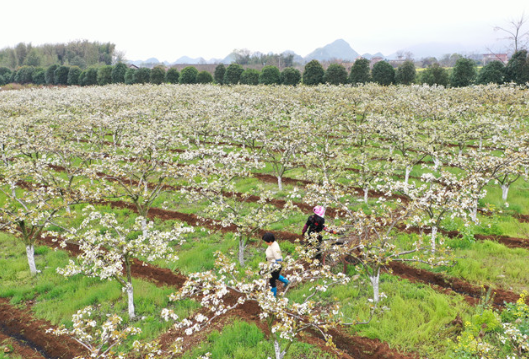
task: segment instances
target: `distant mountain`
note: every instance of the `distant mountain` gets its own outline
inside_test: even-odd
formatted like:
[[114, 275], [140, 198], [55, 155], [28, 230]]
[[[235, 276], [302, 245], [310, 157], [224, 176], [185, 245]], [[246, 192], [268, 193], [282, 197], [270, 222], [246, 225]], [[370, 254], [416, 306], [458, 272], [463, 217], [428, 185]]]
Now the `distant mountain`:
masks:
[[285, 56], [292, 55], [293, 55], [293, 62], [296, 63], [304, 63], [304, 61], [305, 61], [303, 57], [295, 53], [294, 51], [290, 50], [286, 50], [281, 53], [281, 54]]
[[467, 55], [478, 52], [483, 53], [488, 52], [484, 47], [478, 46], [471, 48], [458, 43], [447, 43], [432, 42], [428, 43], [424, 43], [415, 45], [402, 49], [395, 53], [388, 55], [388, 59], [396, 59], [399, 53], [406, 54], [406, 52], [410, 52], [416, 60], [428, 57], [435, 57], [439, 59], [448, 54], [458, 53], [463, 55]]
[[318, 48], [306, 56], [305, 56], [304, 60], [308, 62], [315, 59], [319, 61], [326, 61], [334, 59], [338, 59], [350, 61], [354, 61], [359, 55], [356, 51], [352, 49], [350, 45], [343, 39], [339, 39], [321, 48]]
[[223, 59], [222, 59], [220, 63], [226, 64], [230, 64], [236, 60], [235, 54], [232, 52]]
[[[394, 53], [386, 56], [379, 52], [374, 54], [364, 53], [361, 57], [365, 58], [369, 60], [375, 57], [381, 57], [390, 60], [397, 59], [399, 55], [407, 56], [407, 53], [411, 53], [414, 59], [418, 60], [427, 57], [435, 57], [439, 59], [448, 54], [458, 53], [464, 55], [471, 55], [477, 53], [484, 53], [488, 51], [482, 46], [477, 46], [472, 48], [456, 43], [447, 43], [431, 42], [416, 45], [401, 49]], [[315, 50], [303, 57], [290, 50], [286, 50], [282, 54], [286, 55], [290, 54], [294, 54], [294, 63], [298, 63], [303, 64], [315, 59], [319, 61], [328, 61], [336, 59], [347, 61], [353, 61], [360, 56], [346, 41], [341, 38], [333, 42]], [[214, 58], [207, 60], [201, 57], [197, 58], [191, 58], [187, 56], [181, 57], [173, 63], [164, 62], [162, 63], [168, 66], [175, 64], [188, 64], [192, 65], [199, 64], [215, 64], [222, 63], [228, 65], [235, 61], [235, 54], [231, 53], [222, 59]], [[144, 61], [138, 60], [128, 62], [138, 66], [152, 67], [161, 63], [157, 58], [150, 58]]]
[[385, 57], [382, 53], [378, 52], [374, 54], [372, 54], [366, 53], [360, 56], [363, 58], [370, 60], [375, 57], [380, 57], [385, 58]]
[[161, 62], [156, 58], [150, 58], [146, 60], [145, 59], [144, 63], [151, 64], [157, 64]]
[[205, 59], [201, 57], [197, 58], [191, 58], [187, 56], [182, 56], [184, 57], [181, 57], [171, 64], [191, 64], [189, 65], [198, 64], [205, 64], [207, 63]]

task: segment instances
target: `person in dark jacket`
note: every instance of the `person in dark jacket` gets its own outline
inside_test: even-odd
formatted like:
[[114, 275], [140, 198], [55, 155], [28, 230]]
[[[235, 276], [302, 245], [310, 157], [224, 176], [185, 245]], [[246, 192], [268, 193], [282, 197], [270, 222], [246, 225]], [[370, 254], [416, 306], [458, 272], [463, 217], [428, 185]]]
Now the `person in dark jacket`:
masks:
[[317, 249], [317, 253], [315, 257], [321, 263], [322, 259], [321, 255], [320, 246], [323, 239], [322, 235], [320, 233], [323, 231], [327, 231], [327, 227], [325, 225], [325, 217], [324, 219], [325, 211], [325, 207], [318, 205], [313, 208], [314, 214], [308, 217], [307, 221], [304, 226], [301, 234], [305, 237], [305, 233], [307, 238], [311, 238], [312, 233], [317, 233], [317, 239], [318, 243], [316, 245]]

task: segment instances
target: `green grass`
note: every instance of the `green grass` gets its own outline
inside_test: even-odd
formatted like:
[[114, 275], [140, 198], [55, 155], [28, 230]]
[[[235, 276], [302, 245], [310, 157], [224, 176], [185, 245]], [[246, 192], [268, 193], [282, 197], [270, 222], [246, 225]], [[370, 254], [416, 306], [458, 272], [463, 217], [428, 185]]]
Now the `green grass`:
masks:
[[[249, 358], [262, 359], [274, 357], [273, 342], [267, 339], [260, 329], [256, 325], [236, 320], [231, 324], [225, 326], [222, 330], [222, 332], [214, 331], [208, 335], [207, 340], [201, 343], [191, 351], [186, 353], [183, 357], [185, 359], [193, 359], [210, 352], [212, 358], [219, 359], [245, 359]], [[297, 342], [294, 342], [285, 358], [293, 359], [297, 358], [312, 359], [316, 359], [335, 358], [335, 357], [323, 352], [309, 344]], [[280, 344], [285, 345], [283, 341]]]
[[[467, 303], [459, 295], [447, 296], [421, 284], [412, 284], [406, 280], [402, 280], [395, 276], [383, 275], [381, 279], [381, 292], [386, 293], [387, 297], [379, 305], [389, 308], [381, 314], [375, 316], [369, 324], [353, 326], [350, 330], [358, 335], [379, 339], [387, 343], [392, 347], [408, 352], [417, 352], [424, 356], [434, 358], [444, 356], [445, 349], [443, 341], [447, 339], [455, 339], [448, 331], [450, 322], [460, 313], [465, 318], [470, 309]], [[345, 314], [354, 318], [355, 313], [360, 312], [359, 317], [368, 317], [368, 310], [365, 305], [366, 297], [360, 297], [355, 301], [343, 296], [343, 291], [341, 296], [337, 296], [338, 300], [345, 301]]]
[[[36, 267], [43, 272], [35, 276], [30, 275], [23, 244], [13, 236], [0, 232], [0, 245], [3, 249], [0, 259], [0, 297], [9, 298], [12, 305], [25, 305], [25, 301], [30, 300], [34, 301], [32, 309], [36, 317], [45, 319], [56, 325], [64, 324], [71, 327], [71, 316], [84, 307], [90, 305], [97, 307], [100, 312], [118, 314], [128, 323], [127, 299], [120, 285], [115, 281], [102, 281], [96, 278], [89, 278], [82, 275], [78, 275], [66, 279], [62, 276], [56, 273], [56, 268], [65, 266], [68, 262], [68, 254], [63, 251], [56, 251], [44, 246], [36, 246]], [[166, 287], [158, 287], [151, 283], [145, 281], [133, 279], [136, 315], [141, 319], [133, 323], [144, 331], [136, 338], [152, 340], [170, 327], [170, 323], [163, 322], [160, 317], [161, 309], [168, 305], [168, 297], [175, 289]], [[199, 303], [189, 300], [184, 300], [172, 305], [180, 317], [186, 317], [199, 307]]]
[[518, 248], [509, 248], [502, 244], [490, 241], [476, 241], [448, 240], [447, 244], [454, 249], [454, 253], [456, 260], [455, 266], [442, 268], [448, 275], [460, 278], [479, 286], [485, 284], [490, 285], [496, 288], [500, 288], [520, 293], [524, 290], [529, 290], [529, 274], [526, 269], [527, 261], [529, 257], [529, 250]]

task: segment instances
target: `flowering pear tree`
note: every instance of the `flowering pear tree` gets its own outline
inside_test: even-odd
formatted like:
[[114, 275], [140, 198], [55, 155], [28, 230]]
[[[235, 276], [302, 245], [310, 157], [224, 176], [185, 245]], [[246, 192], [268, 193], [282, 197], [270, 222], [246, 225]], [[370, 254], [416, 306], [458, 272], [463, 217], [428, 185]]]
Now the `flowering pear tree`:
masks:
[[52, 159], [44, 155], [30, 161], [23, 157], [16, 157], [9, 166], [0, 166], [0, 190], [5, 196], [5, 201], [0, 208], [0, 229], [5, 229], [21, 239], [25, 244], [29, 267], [32, 274], [37, 274], [34, 256], [34, 246], [41, 233], [51, 224], [56, 224], [55, 220], [62, 215], [62, 211], [72, 204], [85, 202], [99, 199], [98, 191], [77, 182], [74, 186], [67, 180], [59, 176], [53, 169], [57, 165]]
[[405, 183], [409, 183], [409, 177], [414, 165], [419, 164], [428, 154], [418, 150], [421, 146], [422, 137], [420, 130], [415, 122], [413, 118], [409, 118], [404, 116], [399, 117], [379, 116], [373, 118], [375, 129], [382, 137], [387, 138], [389, 144], [384, 144], [382, 148], [389, 148], [390, 152], [390, 157], [394, 163], [394, 167], [399, 167], [404, 170], [405, 176]]
[[[114, 352], [113, 348], [121, 343], [130, 336], [133, 336], [141, 333], [141, 329], [133, 327], [122, 327], [122, 318], [116, 315], [108, 315], [106, 320], [98, 326], [96, 318], [93, 318], [94, 308], [89, 305], [72, 316], [73, 328], [69, 329], [63, 325], [54, 329], [47, 329], [47, 333], [52, 333], [57, 336], [61, 336], [65, 335], [72, 338], [86, 349], [90, 353], [89, 358], [123, 358], [126, 356], [122, 353], [118, 354]], [[82, 357], [77, 357], [73, 359], [82, 359]]]
[[248, 118], [250, 119], [235, 121], [229, 121], [226, 126], [225, 132], [227, 137], [236, 143], [238, 143], [245, 149], [254, 155], [261, 155], [264, 147], [262, 145], [266, 139], [266, 137], [262, 122], [260, 118]]
[[[260, 310], [259, 319], [267, 323], [272, 334], [275, 355], [276, 359], [284, 358], [297, 334], [309, 330], [313, 330], [321, 334], [326, 340], [328, 344], [332, 346], [332, 337], [327, 333], [328, 329], [343, 324], [353, 325], [355, 322], [345, 324], [339, 303], [329, 305], [322, 301], [321, 294], [333, 286], [346, 284], [355, 279], [341, 273], [337, 274], [332, 273], [327, 266], [322, 267], [310, 266], [306, 269], [300, 260], [296, 262], [286, 257], [283, 266], [283, 271], [288, 272], [290, 279], [296, 282], [311, 282], [315, 284], [309, 287], [310, 292], [301, 302], [291, 301], [286, 297], [288, 287], [281, 297], [276, 298], [270, 290], [268, 279], [274, 264], [261, 264], [261, 271], [255, 271], [247, 268], [244, 273], [239, 273], [234, 262], [229, 261], [222, 253], [217, 253], [215, 269], [211, 271], [191, 274], [188, 280], [180, 290], [170, 296], [170, 301], [177, 301], [185, 298], [199, 296], [202, 306], [205, 310], [191, 318], [180, 319], [171, 309], [165, 308], [162, 312], [162, 317], [166, 320], [174, 320], [176, 328], [184, 330], [185, 334], [189, 335], [202, 330], [206, 327], [216, 318], [248, 302], [252, 302], [258, 305]], [[228, 297], [237, 297], [235, 302]]]
[[472, 199], [472, 205], [470, 208], [470, 216], [473, 221], [477, 222], [478, 201], [486, 195], [486, 185], [497, 176], [507, 172], [513, 172], [508, 168], [518, 160], [519, 156], [496, 156], [487, 151], [482, 151], [470, 150], [465, 154], [459, 156], [451, 161], [452, 165], [463, 170], [465, 174], [461, 177], [461, 181], [465, 183], [464, 190]]
[[296, 155], [305, 151], [307, 144], [307, 139], [311, 134], [309, 125], [301, 120], [293, 118], [283, 124], [283, 117], [276, 119], [266, 127], [265, 137], [261, 156], [262, 160], [269, 164], [272, 168], [272, 172], [277, 178], [279, 191], [283, 190], [282, 179], [287, 171], [300, 165], [296, 161]]
[[421, 219], [415, 224], [422, 228], [426, 227], [431, 229], [431, 233], [430, 242], [432, 251], [436, 251], [436, 238], [438, 230], [441, 226], [442, 221], [446, 218], [454, 219], [455, 217], [466, 219], [467, 214], [473, 203], [472, 198], [466, 190], [466, 183], [456, 175], [449, 172], [441, 170], [438, 176], [428, 173], [422, 175], [421, 178], [422, 183], [405, 185], [405, 183], [398, 181], [386, 183], [381, 189], [390, 193], [398, 193], [403, 195], [417, 207], [422, 214], [413, 218], [414, 220]]
[[335, 138], [332, 137], [330, 131], [322, 133], [314, 138], [308, 145], [307, 152], [300, 154], [300, 161], [305, 165], [304, 178], [315, 183], [321, 183], [325, 181], [329, 181], [330, 178], [334, 179], [345, 176], [348, 173], [347, 168], [351, 166], [351, 157], [346, 155], [343, 150], [343, 145], [337, 144]]
[[100, 156], [100, 160], [90, 168], [92, 173], [96, 175], [101, 179], [106, 197], [111, 198], [124, 198], [135, 205], [142, 220], [142, 225], [145, 238], [147, 234], [146, 219], [154, 201], [164, 192], [173, 189], [167, 185], [170, 180], [178, 179], [184, 171], [174, 160], [168, 149], [176, 143], [180, 143], [178, 138], [166, 138], [166, 132], [155, 128], [150, 130], [144, 129], [139, 133], [129, 133], [121, 139], [124, 145]]
[[[248, 243], [259, 231], [272, 224], [289, 217], [296, 207], [289, 201], [281, 208], [277, 208], [272, 202], [272, 192], [267, 190], [260, 186], [241, 194], [235, 192], [236, 179], [251, 177], [251, 169], [262, 166], [255, 157], [253, 161], [246, 152], [232, 152], [226, 153], [220, 149], [203, 150], [193, 153], [189, 152], [184, 158], [201, 158], [194, 168], [189, 168], [187, 174], [190, 178], [189, 185], [182, 188], [181, 192], [192, 202], [205, 201], [206, 204], [200, 212], [203, 217], [213, 220], [224, 227], [235, 226], [235, 235], [239, 242], [238, 255], [240, 266], [245, 266], [245, 250]], [[207, 153], [208, 157], [202, 157]]]
[[135, 318], [134, 295], [131, 270], [134, 258], [141, 257], [150, 262], [160, 259], [173, 260], [178, 260], [171, 244], [181, 239], [182, 234], [192, 231], [192, 228], [176, 225], [171, 231], [161, 232], [153, 229], [152, 222], [147, 222], [148, 236], [138, 233], [144, 229], [142, 217], [137, 217], [134, 225], [130, 228], [126, 228], [119, 224], [114, 214], [103, 214], [93, 211], [93, 207], [89, 206], [84, 209], [89, 213], [78, 229], [72, 229], [63, 239], [60, 246], [66, 246], [66, 241], [74, 241], [79, 243], [79, 248], [83, 253], [74, 260], [70, 260], [68, 265], [63, 268], [57, 268], [57, 272], [67, 277], [82, 273], [90, 277], [97, 277], [103, 280], [117, 280], [127, 293], [128, 299], [128, 310], [129, 318]]
[[[384, 295], [379, 292], [381, 269], [394, 261], [422, 262], [431, 265], [442, 265], [448, 263], [442, 255], [436, 257], [433, 253], [426, 255], [431, 248], [423, 243], [422, 236], [415, 238], [410, 237], [410, 241], [406, 246], [401, 248], [397, 246], [397, 227], [405, 227], [410, 220], [418, 220], [418, 208], [413, 201], [402, 202], [399, 198], [394, 204], [387, 205], [384, 197], [379, 198], [376, 204], [370, 207], [370, 213], [366, 214], [362, 209], [354, 209], [353, 196], [345, 190], [343, 186], [338, 186], [334, 183], [329, 182], [322, 185], [309, 185], [304, 200], [309, 203], [317, 202], [325, 207], [332, 206], [337, 207], [342, 215], [339, 220], [343, 228], [348, 228], [342, 236], [347, 239], [345, 245], [332, 247], [335, 256], [351, 256], [359, 263], [358, 267], [361, 273], [365, 274], [371, 282], [373, 293], [372, 301], [376, 306]], [[331, 250], [329, 242], [322, 247], [322, 251]]]
[[348, 174], [344, 177], [364, 190], [364, 203], [368, 205], [368, 198], [369, 190], [377, 188], [377, 185], [384, 181], [388, 181], [388, 177], [392, 172], [393, 163], [382, 161], [377, 161], [370, 158], [378, 151], [372, 151], [362, 150], [360, 154], [356, 156], [356, 171]]
[[501, 140], [497, 137], [493, 138], [493, 143], [497, 144], [499, 142], [501, 145], [501, 153], [499, 157], [504, 164], [493, 175], [494, 181], [499, 184], [502, 190], [502, 198], [504, 202], [507, 202], [508, 194], [510, 186], [526, 173], [527, 165], [529, 158], [529, 147], [527, 146], [528, 140], [527, 135], [520, 138], [502, 138]]

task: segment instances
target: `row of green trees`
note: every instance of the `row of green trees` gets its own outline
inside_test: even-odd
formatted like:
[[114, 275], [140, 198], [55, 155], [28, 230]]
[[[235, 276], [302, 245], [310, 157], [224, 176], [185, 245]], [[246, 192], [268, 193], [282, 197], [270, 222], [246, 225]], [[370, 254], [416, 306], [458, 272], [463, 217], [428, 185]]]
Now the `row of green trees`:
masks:
[[307, 64], [303, 76], [303, 83], [311, 85], [320, 83], [341, 84], [349, 83], [353, 84], [373, 82], [381, 85], [400, 84], [407, 85], [413, 83], [459, 87], [468, 86], [474, 84], [487, 84], [491, 83], [500, 84], [513, 82], [519, 84], [526, 84], [529, 80], [529, 58], [526, 50], [522, 50], [515, 53], [505, 66], [501, 61], [493, 61], [485, 65], [478, 71], [475, 60], [467, 58], [459, 58], [451, 70], [441, 67], [439, 63], [434, 63], [422, 71], [417, 72], [414, 63], [410, 60], [405, 61], [396, 69], [387, 62], [381, 61], [374, 64], [372, 68], [368, 59], [358, 59], [353, 65], [348, 75], [344, 65], [332, 64], [324, 71], [320, 64], [314, 60]]
[[0, 67], [6, 67], [12, 70], [24, 66], [42, 67], [46, 68], [52, 65], [58, 65], [77, 66], [83, 69], [91, 66], [100, 65], [111, 65], [116, 57], [119, 57], [116, 51], [116, 45], [112, 43], [91, 42], [87, 40], [77, 40], [66, 43], [48, 44], [34, 46], [30, 43], [19, 43], [14, 48], [7, 47], [0, 50]]
[[359, 59], [353, 65], [349, 73], [342, 64], [330, 64], [326, 70], [316, 59], [306, 64], [303, 73], [291, 66], [281, 71], [276, 66], [268, 65], [259, 70], [244, 67], [236, 62], [227, 66], [219, 64], [212, 75], [209, 71], [199, 71], [193, 66], [186, 67], [179, 72], [176, 68], [165, 69], [162, 65], [152, 68], [129, 68], [123, 63], [88, 68], [83, 70], [79, 66], [53, 65], [46, 68], [31, 66], [23, 66], [14, 71], [6, 67], [0, 67], [0, 86], [9, 83], [49, 85], [78, 85], [85, 86], [118, 83], [132, 84], [141, 83], [161, 84], [166, 83], [179, 84], [213, 83], [230, 85], [235, 84], [257, 85], [262, 84], [266, 85], [281, 84], [294, 86], [302, 83], [306, 85], [315, 85], [327, 83], [333, 85], [348, 84], [361, 84], [373, 82], [381, 85], [423, 83], [430, 85], [438, 85], [456, 87], [468, 86], [473, 84], [506, 83], [511, 82], [522, 84], [529, 82], [529, 59], [526, 49], [515, 53], [506, 65], [499, 61], [493, 61], [484, 66], [478, 71], [473, 60], [461, 57], [450, 71], [436, 63], [417, 73], [414, 63], [410, 60], [404, 61], [396, 70], [389, 62], [381, 61], [370, 67], [370, 61], [366, 59]]

